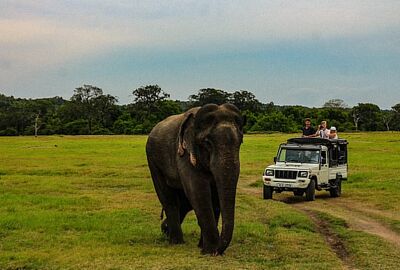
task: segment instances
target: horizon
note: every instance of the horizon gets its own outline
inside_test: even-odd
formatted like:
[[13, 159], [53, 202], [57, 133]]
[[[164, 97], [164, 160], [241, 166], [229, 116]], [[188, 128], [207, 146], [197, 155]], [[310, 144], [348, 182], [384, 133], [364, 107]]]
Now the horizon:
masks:
[[87, 83], [99, 87], [106, 93], [119, 97], [119, 104], [131, 103], [132, 98], [131, 91], [143, 85], [157, 84], [175, 100], [187, 100], [190, 95], [203, 88], [215, 88], [230, 92], [245, 90], [252, 92], [261, 103], [273, 102], [278, 106], [297, 105], [309, 107], [322, 107], [327, 100], [339, 98], [351, 107], [361, 103], [373, 103], [385, 110], [400, 102], [400, 16], [400, 2], [396, 1], [274, 1], [218, 1], [109, 1], [39, 1], [5, 0], [0, 3], [0, 91], [6, 95], [24, 98], [55, 97], [70, 98], [75, 88]]
[[[287, 106], [299, 106], [309, 108], [311, 109], [314, 108], [320, 109], [324, 107], [324, 103], [319, 106], [310, 106], [298, 104], [278, 104], [273, 101], [266, 102], [263, 102], [257, 99], [258, 101], [264, 105], [268, 105], [271, 102], [272, 102], [274, 106], [278, 106], [282, 107]], [[72, 96], [68, 98], [67, 98], [60, 96], [37, 97], [19, 97], [11, 95], [6, 95], [7, 96], [12, 97], [15, 99], [29, 99], [33, 100], [40, 99], [44, 99], [61, 98], [66, 101], [70, 101], [70, 99]], [[343, 100], [341, 99], [344, 103], [344, 107], [340, 108], [350, 109], [355, 106], [362, 103], [364, 104], [368, 103], [378, 105], [378, 107], [382, 110], [392, 110], [392, 107], [388, 108], [382, 108], [377, 104], [369, 102], [360, 102], [352, 106], [348, 104]], [[116, 105], [122, 106], [132, 104], [134, 103], [133, 100], [127, 103], [121, 103], [118, 96], [113, 96], [118, 99], [117, 100]], [[180, 102], [190, 102], [189, 97], [187, 97], [189, 98], [184, 100], [180, 99], [167, 98], [167, 100], [170, 100]], [[105, 92], [104, 92], [103, 88], [103, 94], [110, 94]], [[400, 103], [398, 103], [391, 105], [393, 106], [398, 104]], [[229, 94], [234, 93], [232, 92], [228, 92]], [[332, 100], [326, 100], [326, 102], [330, 101]], [[226, 91], [222, 89], [218, 89], [224, 91]], [[1, 91], [0, 95], [3, 94], [4, 95]]]

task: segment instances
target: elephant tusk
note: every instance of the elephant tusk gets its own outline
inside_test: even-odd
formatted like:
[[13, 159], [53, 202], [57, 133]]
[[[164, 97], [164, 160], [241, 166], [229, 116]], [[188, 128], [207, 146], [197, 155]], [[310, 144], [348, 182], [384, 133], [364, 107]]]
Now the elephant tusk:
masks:
[[195, 155], [192, 153], [190, 153], [190, 163], [194, 166], [196, 166], [197, 162]]

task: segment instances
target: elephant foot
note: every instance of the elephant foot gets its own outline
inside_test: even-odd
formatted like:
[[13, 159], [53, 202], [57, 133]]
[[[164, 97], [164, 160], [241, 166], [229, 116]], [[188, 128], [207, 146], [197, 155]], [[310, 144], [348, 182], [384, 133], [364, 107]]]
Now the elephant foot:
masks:
[[184, 242], [183, 237], [174, 237], [170, 236], [170, 238], [169, 243], [172, 244], [184, 244]]
[[209, 255], [214, 257], [217, 256], [221, 255], [218, 251], [214, 249], [215, 250], [208, 250], [203, 248], [201, 251], [201, 254], [204, 255]]
[[212, 256], [216, 256], [220, 255], [220, 252], [219, 254], [218, 249], [216, 245], [203, 245], [205, 244], [201, 241], [202, 243], [201, 254], [205, 255], [207, 254]]

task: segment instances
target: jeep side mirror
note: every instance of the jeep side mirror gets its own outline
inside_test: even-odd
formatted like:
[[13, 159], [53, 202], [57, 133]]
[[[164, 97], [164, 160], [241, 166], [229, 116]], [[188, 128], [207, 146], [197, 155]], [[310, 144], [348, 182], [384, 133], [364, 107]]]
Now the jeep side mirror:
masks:
[[275, 156], [273, 160], [274, 160], [274, 163], [278, 162], [277, 161], [277, 157]]

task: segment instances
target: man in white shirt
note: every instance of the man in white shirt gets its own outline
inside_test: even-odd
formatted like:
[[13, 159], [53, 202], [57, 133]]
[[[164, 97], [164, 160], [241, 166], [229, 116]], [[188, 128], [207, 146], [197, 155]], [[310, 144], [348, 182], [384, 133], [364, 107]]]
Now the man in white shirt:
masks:
[[317, 131], [316, 134], [316, 135], [320, 137], [320, 138], [329, 139], [330, 131], [331, 130], [327, 129], [327, 123], [326, 121], [322, 121], [320, 126], [319, 126]]

